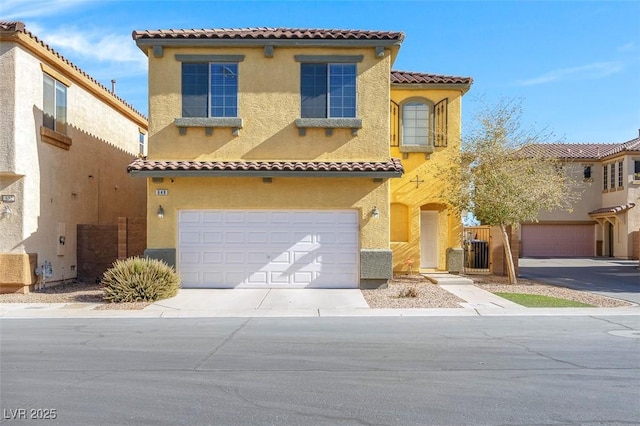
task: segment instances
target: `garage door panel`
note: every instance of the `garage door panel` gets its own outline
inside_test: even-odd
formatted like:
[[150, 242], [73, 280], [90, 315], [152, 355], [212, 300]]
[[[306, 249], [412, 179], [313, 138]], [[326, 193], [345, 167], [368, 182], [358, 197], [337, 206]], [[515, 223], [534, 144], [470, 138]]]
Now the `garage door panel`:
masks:
[[214, 243], [221, 243], [222, 241], [222, 232], [218, 232], [206, 231], [202, 233], [202, 242], [205, 243], [209, 244]]
[[269, 256], [270, 260], [270, 263], [276, 264], [280, 264], [289, 265], [291, 262], [291, 253], [288, 251], [284, 252], [271, 252]]
[[180, 223], [183, 225], [187, 226], [191, 224], [200, 224], [201, 220], [201, 214], [198, 212], [194, 212], [184, 211], [180, 213]]
[[183, 250], [180, 254], [180, 262], [183, 264], [192, 264], [196, 265], [200, 263], [200, 252], [196, 251], [189, 251]]
[[522, 226], [521, 233], [522, 252], [523, 256], [538, 257], [590, 257], [595, 255], [594, 247], [595, 245], [595, 229], [594, 225], [571, 224], [556, 224], [552, 225], [546, 224], [527, 224]]
[[255, 272], [250, 275], [247, 281], [251, 284], [259, 284], [263, 285], [267, 283], [267, 279], [268, 275], [267, 272], [263, 271], [258, 271], [260, 272]]
[[218, 265], [222, 264], [222, 253], [221, 253], [217, 251], [206, 251], [202, 252], [202, 263], [209, 264], [214, 264]]
[[255, 243], [262, 244], [267, 243], [269, 239], [269, 235], [268, 232], [264, 231], [251, 231], [247, 232], [247, 242], [253, 244], [257, 244]]
[[213, 224], [219, 224], [223, 222], [223, 214], [220, 212], [202, 212], [201, 216], [202, 220], [201, 218], [202, 223]]
[[200, 233], [196, 231], [181, 231], [180, 234], [180, 242], [184, 244], [184, 243], [188, 244], [189, 243], [199, 243], [200, 241]]
[[227, 212], [224, 216], [224, 222], [231, 225], [236, 224], [243, 224], [246, 222], [247, 216], [246, 212]]
[[186, 287], [293, 287], [329, 287], [356, 288], [358, 283], [359, 241], [358, 214], [354, 211], [184, 211], [180, 213], [179, 234], [179, 269]]
[[232, 251], [226, 251], [224, 254], [225, 263], [230, 264], [244, 264], [245, 262], [245, 254], [244, 252]]

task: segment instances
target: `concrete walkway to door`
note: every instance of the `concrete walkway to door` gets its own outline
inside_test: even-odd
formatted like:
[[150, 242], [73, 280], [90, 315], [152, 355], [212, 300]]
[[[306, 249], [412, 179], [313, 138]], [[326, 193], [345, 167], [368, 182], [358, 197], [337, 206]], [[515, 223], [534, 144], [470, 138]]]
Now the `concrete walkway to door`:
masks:
[[573, 289], [591, 292], [605, 296], [629, 301], [640, 304], [640, 272], [637, 260], [626, 260], [610, 258], [521, 258], [519, 262], [519, 277], [536, 280]]

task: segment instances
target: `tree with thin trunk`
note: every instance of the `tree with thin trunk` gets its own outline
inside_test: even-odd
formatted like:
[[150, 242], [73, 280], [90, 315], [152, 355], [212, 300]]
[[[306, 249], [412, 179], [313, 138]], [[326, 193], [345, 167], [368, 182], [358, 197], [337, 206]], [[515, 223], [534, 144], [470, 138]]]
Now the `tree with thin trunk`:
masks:
[[463, 138], [460, 152], [454, 154], [443, 171], [448, 184], [443, 195], [455, 210], [472, 212], [482, 224], [500, 227], [507, 262], [509, 283], [517, 283], [514, 261], [507, 231], [508, 226], [518, 227], [521, 222], [536, 221], [541, 210], [570, 210], [579, 196], [578, 181], [571, 176], [561, 159], [551, 157], [538, 144], [552, 141], [550, 133], [521, 126], [522, 102], [518, 100], [502, 100], [494, 106], [487, 106], [480, 111]]

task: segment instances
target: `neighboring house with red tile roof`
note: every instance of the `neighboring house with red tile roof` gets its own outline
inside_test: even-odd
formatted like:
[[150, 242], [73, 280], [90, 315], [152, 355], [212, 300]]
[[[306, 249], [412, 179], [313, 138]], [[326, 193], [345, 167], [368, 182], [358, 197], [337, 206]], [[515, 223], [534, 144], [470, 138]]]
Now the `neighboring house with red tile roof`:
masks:
[[587, 256], [602, 256], [626, 259], [638, 259], [640, 252], [640, 208], [636, 206], [640, 201], [640, 136], [624, 143], [592, 144], [538, 144], [525, 147], [520, 152], [526, 155], [538, 155], [562, 159], [567, 162], [567, 166], [583, 183], [581, 197], [571, 212], [550, 211], [540, 213], [539, 222], [521, 224], [521, 244], [522, 256], [564, 257]]
[[0, 121], [0, 224], [3, 233], [0, 239], [0, 292], [27, 291], [43, 278], [34, 276], [35, 266], [52, 265], [44, 278], [48, 284], [76, 278], [78, 273], [77, 228], [79, 224], [114, 225], [121, 216], [143, 216], [145, 212], [145, 184], [126, 175], [126, 166], [138, 153], [147, 131], [147, 119], [124, 101], [27, 30], [22, 22], [0, 21], [0, 91], [2, 95]]
[[[326, 29], [246, 28], [134, 31], [133, 38], [149, 59], [150, 135], [148, 156], [129, 165], [130, 174], [148, 178], [147, 254], [175, 264], [185, 287], [326, 287], [359, 288], [384, 286], [395, 270], [402, 269], [407, 256], [415, 258], [417, 267], [422, 253], [426, 253], [424, 268], [447, 269], [447, 248], [460, 248], [460, 217], [448, 214], [446, 200], [440, 200], [431, 169], [447, 150], [459, 150], [461, 97], [472, 84], [471, 78], [391, 71], [405, 34], [399, 32]], [[420, 228], [421, 211], [429, 224]]]

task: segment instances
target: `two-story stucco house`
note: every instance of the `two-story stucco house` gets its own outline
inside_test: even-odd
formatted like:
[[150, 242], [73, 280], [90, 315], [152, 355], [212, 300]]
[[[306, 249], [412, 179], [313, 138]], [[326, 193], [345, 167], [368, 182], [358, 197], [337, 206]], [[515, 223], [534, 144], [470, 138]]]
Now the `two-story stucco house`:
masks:
[[[432, 194], [416, 194], [405, 189], [410, 177], [396, 185], [390, 182], [403, 176], [403, 163], [423, 180], [428, 178], [421, 165], [450, 141], [452, 148], [458, 147], [460, 96], [470, 87], [470, 79], [438, 80], [438, 76], [416, 75], [414, 82], [408, 73], [392, 73], [392, 66], [405, 35], [400, 32], [341, 30], [249, 28], [232, 29], [135, 31], [132, 38], [148, 57], [150, 119], [148, 156], [129, 165], [130, 174], [148, 178], [147, 255], [165, 260], [176, 266], [185, 287], [289, 287], [362, 288], [382, 286], [392, 276], [396, 255], [390, 241], [393, 219], [400, 220], [405, 228], [393, 227], [401, 251], [420, 256], [420, 209], [438, 214], [430, 230], [443, 237], [425, 266], [444, 268], [444, 254], [449, 246], [459, 247], [458, 224], [452, 224], [443, 213], [442, 201]], [[390, 143], [391, 127], [400, 127], [401, 137]], [[446, 109], [452, 114], [447, 138]], [[399, 109], [394, 120], [389, 109]]]
[[640, 198], [640, 136], [624, 143], [610, 144], [540, 144], [525, 148], [539, 155], [550, 156], [564, 160], [578, 181], [582, 181], [580, 198], [571, 212], [555, 211], [540, 212], [539, 222], [521, 224], [521, 247], [523, 256], [562, 257], [586, 257], [601, 256], [625, 259], [638, 259], [639, 251], [640, 211], [637, 206]]
[[[26, 29], [22, 22], [3, 22], [0, 26], [0, 173], [0, 292], [25, 292], [40, 279], [52, 283], [75, 278], [78, 272], [76, 228], [78, 224], [115, 224], [120, 216], [145, 216], [145, 184], [127, 175], [126, 168], [144, 144], [147, 131], [147, 119], [120, 98], [58, 53]], [[37, 266], [39, 276], [34, 275]]]

